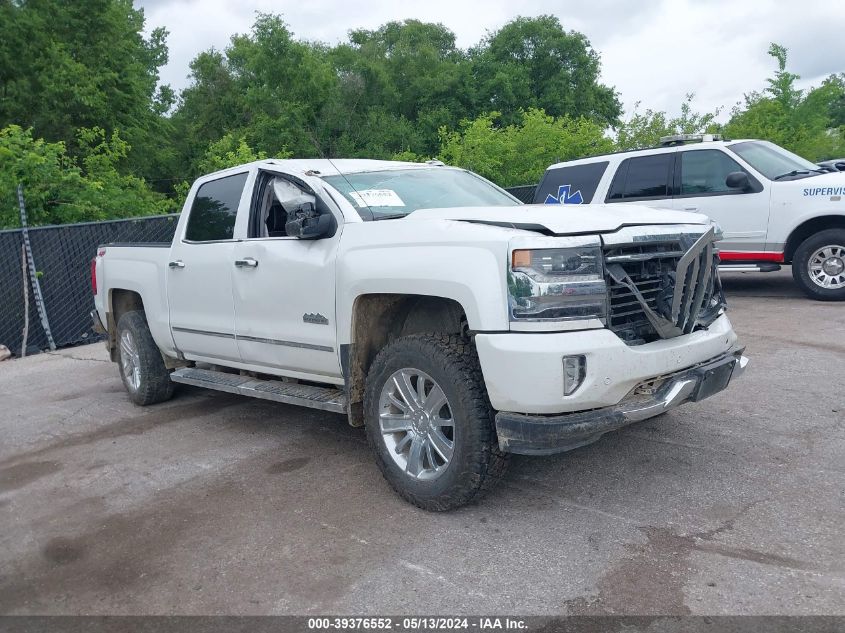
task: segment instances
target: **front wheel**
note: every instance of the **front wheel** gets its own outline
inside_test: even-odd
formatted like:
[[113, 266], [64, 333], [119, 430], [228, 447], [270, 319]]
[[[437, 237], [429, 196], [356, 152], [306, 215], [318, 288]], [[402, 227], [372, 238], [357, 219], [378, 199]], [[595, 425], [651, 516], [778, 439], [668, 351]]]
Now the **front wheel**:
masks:
[[793, 256], [792, 268], [794, 280], [804, 293], [811, 298], [824, 301], [845, 301], [845, 229], [828, 229], [811, 236], [802, 242]]
[[451, 510], [475, 500], [503, 474], [507, 456], [499, 451], [492, 413], [475, 351], [471, 344], [457, 335], [433, 334], [418, 334], [397, 339], [382, 349], [373, 362], [367, 377], [364, 401], [367, 436], [382, 474], [398, 494], [411, 503], [426, 510], [439, 511]]
[[173, 393], [174, 385], [164, 364], [162, 356], [152, 337], [144, 313], [139, 311], [130, 311], [121, 315], [117, 328], [119, 355], [118, 363], [121, 378], [133, 402], [142, 406], [162, 402], [169, 399]]

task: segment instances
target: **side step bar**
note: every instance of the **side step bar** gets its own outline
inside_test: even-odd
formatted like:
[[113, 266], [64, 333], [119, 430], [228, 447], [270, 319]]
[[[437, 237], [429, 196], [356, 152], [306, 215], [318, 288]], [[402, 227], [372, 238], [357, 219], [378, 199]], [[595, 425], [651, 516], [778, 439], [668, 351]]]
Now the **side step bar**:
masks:
[[275, 380], [269, 380], [205, 369], [191, 368], [182, 368], [171, 373], [170, 378], [174, 382], [263, 399], [340, 413], [346, 413], [346, 398], [344, 392], [337, 388], [313, 386]]
[[722, 264], [718, 267], [719, 273], [728, 272], [775, 272], [781, 270], [781, 266], [776, 263], [749, 263], [747, 264]]

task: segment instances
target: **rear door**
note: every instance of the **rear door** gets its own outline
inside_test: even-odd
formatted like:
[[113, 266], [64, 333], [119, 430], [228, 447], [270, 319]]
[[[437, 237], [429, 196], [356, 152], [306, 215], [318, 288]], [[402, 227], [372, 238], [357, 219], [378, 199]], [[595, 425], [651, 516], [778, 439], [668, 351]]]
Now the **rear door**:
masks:
[[[335, 314], [335, 262], [343, 216], [329, 199], [323, 199], [317, 179], [270, 172], [259, 172], [245, 239], [234, 246], [232, 274], [234, 282], [235, 325], [242, 362], [264, 371], [342, 384], [337, 342], [337, 330]], [[285, 225], [290, 213], [305, 200], [313, 200], [318, 212], [331, 214], [335, 217], [333, 233], [319, 239], [305, 240], [286, 235]]]
[[172, 335], [177, 348], [189, 359], [240, 361], [240, 355], [235, 337], [232, 280], [235, 241], [234, 232], [237, 211], [245, 194], [248, 172], [242, 172], [207, 181], [198, 187], [182, 235], [174, 238], [167, 274], [167, 291]]
[[[723, 251], [754, 252], [764, 252], [770, 208], [770, 189], [723, 150], [714, 148], [693, 148], [680, 150], [677, 155], [675, 182], [675, 209], [703, 213], [718, 223], [723, 231], [725, 239], [719, 245]], [[726, 183], [727, 175], [733, 172], [745, 172], [749, 178], [749, 187], [743, 190], [729, 188]]]

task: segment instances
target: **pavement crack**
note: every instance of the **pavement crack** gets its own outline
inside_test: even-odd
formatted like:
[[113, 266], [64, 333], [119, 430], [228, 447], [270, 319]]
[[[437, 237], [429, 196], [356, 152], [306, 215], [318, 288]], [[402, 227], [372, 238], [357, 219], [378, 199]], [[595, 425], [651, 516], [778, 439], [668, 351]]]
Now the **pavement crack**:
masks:
[[83, 358], [51, 351], [48, 351], [43, 354], [56, 358], [60, 358], [68, 359], [81, 362], [90, 362], [107, 363], [111, 363], [111, 360], [96, 358]]

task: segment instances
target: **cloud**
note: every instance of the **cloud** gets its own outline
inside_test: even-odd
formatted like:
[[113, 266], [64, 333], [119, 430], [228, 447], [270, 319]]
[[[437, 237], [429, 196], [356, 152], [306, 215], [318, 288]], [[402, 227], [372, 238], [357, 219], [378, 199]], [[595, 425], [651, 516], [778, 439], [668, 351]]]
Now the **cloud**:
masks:
[[845, 15], [828, 0], [804, 0], [799, 3], [780, 0], [644, 0], [597, 0], [563, 3], [558, 0], [488, 0], [480, 3], [455, 0], [428, 0], [423, 3], [400, 3], [393, 0], [370, 0], [362, 10], [361, 4], [337, 0], [312, 0], [295, 3], [260, 0], [245, 2], [218, 0], [142, 0], [136, 4], [145, 10], [148, 30], [161, 25], [169, 30], [170, 61], [161, 73], [161, 80], [180, 90], [188, 84], [189, 62], [200, 52], [212, 47], [224, 49], [233, 34], [248, 32], [257, 12], [280, 13], [298, 38], [334, 44], [345, 39], [350, 29], [373, 29], [390, 20], [415, 19], [442, 23], [455, 32], [458, 46], [468, 48], [518, 15], [556, 14], [565, 28], [583, 32], [602, 57], [602, 80], [617, 89], [629, 114], [638, 100], [645, 107], [677, 113], [686, 93], [695, 93], [694, 106], [702, 112], [724, 107], [722, 119], [745, 92], [763, 89], [776, 64], [765, 52], [773, 40], [790, 48], [790, 70], [802, 75], [802, 87], [819, 83], [827, 74], [843, 71], [842, 61], [845, 57]]

